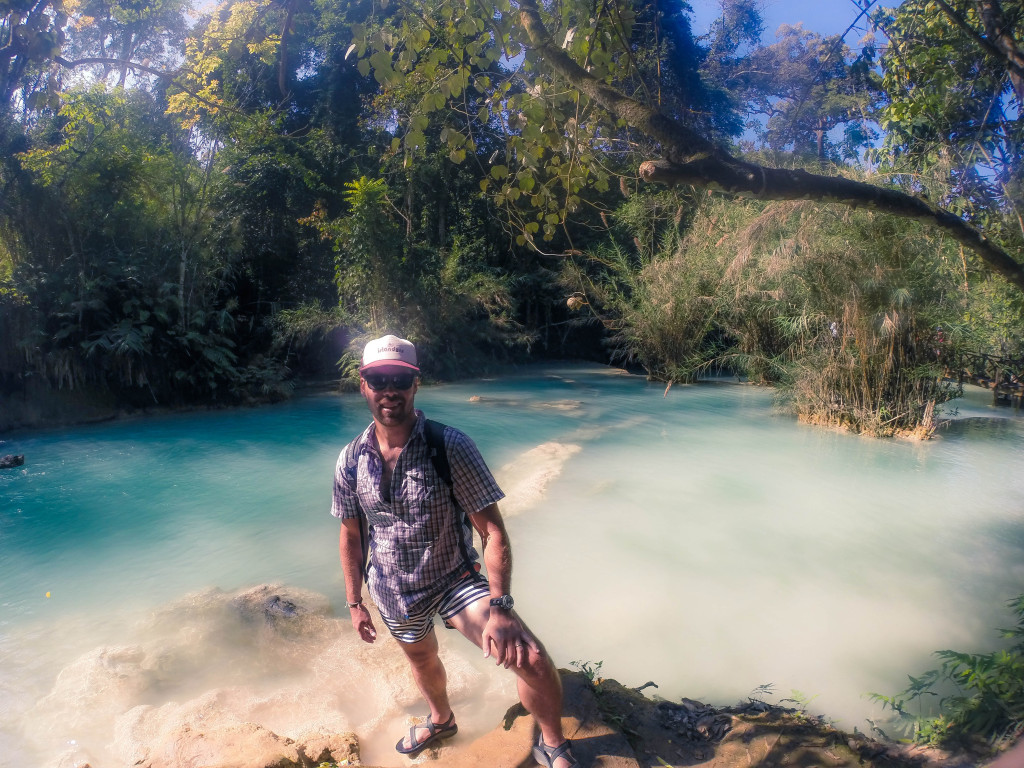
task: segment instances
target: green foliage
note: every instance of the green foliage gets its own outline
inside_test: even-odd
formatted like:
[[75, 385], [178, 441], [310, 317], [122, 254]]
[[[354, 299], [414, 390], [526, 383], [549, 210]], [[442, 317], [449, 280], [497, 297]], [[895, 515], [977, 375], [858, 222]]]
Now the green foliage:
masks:
[[[185, 0], [34, 2], [0, 4], [0, 40], [17, 40], [0, 53], [0, 322], [0, 378], [5, 386], [35, 376], [56, 386], [110, 386], [125, 398], [216, 400], [280, 391], [282, 380], [343, 335], [355, 352], [366, 335], [398, 330], [416, 341], [433, 376], [461, 374], [537, 348], [545, 353], [600, 354], [603, 339], [616, 360], [639, 363], [658, 379], [688, 381], [710, 366], [726, 366], [762, 382], [788, 382], [801, 412], [882, 432], [911, 424], [942, 398], [932, 333], [940, 323], [950, 344], [1011, 352], [1020, 346], [1022, 302], [1002, 285], [980, 278], [974, 261], [913, 224], [901, 229], [882, 217], [799, 204], [760, 204], [674, 192], [635, 193], [634, 165], [657, 151], [640, 132], [607, 114], [550, 64], [566, 54], [598, 80], [718, 138], [738, 135], [740, 114], [774, 111], [759, 136], [764, 145], [804, 151], [821, 139], [820, 156], [852, 162], [869, 135], [864, 121], [881, 102], [870, 46], [859, 59], [839, 41], [790, 27], [775, 45], [762, 47], [756, 4], [729, 0], [708, 38], [692, 38], [685, 4], [674, 0], [557, 1], [535, 4], [552, 38], [547, 50], [527, 33], [529, 3], [408, 0], [399, 4], [238, 0], [205, 6], [190, 20]], [[889, 142], [875, 157], [909, 191], [927, 191], [1012, 246], [1024, 243], [1017, 215], [1019, 142], [1002, 71], [932, 4], [912, 0], [876, 16], [894, 38], [884, 64]], [[971, 2], [950, 0], [971, 25], [979, 22]], [[1020, 33], [1019, 3], [1004, 1], [1014, 34]], [[994, 174], [971, 171], [988, 154]], [[352, 350], [339, 365], [351, 373]]]
[[920, 228], [869, 213], [842, 209], [815, 211], [803, 204], [769, 205], [741, 236], [753, 247], [755, 261], [743, 269], [748, 277], [740, 284], [745, 306], [739, 309], [745, 320], [733, 332], [767, 338], [774, 331], [773, 348], [759, 350], [749, 343], [742, 351], [768, 357], [774, 369], [783, 371], [782, 382], [790, 387], [798, 415], [811, 422], [837, 425], [876, 435], [931, 432], [935, 407], [956, 394], [955, 389], [943, 381], [943, 357], [963, 341], [950, 332], [942, 344], [937, 341], [938, 328], [954, 328], [961, 313], [951, 246]]
[[465, 219], [456, 226], [449, 248], [442, 251], [404, 239], [395, 218], [385, 182], [364, 177], [346, 184], [345, 198], [350, 207], [348, 216], [328, 221], [321, 212], [306, 221], [327, 237], [333, 238], [337, 254], [336, 273], [342, 318], [361, 331], [350, 342], [354, 354], [365, 339], [398, 329], [420, 346], [421, 365], [434, 376], [442, 377], [473, 367], [473, 349], [479, 346], [520, 344], [529, 340], [520, 333], [513, 316], [514, 305], [507, 280], [499, 270], [487, 266], [491, 248], [479, 233], [464, 238]]
[[984, 739], [994, 746], [1010, 742], [1024, 732], [1024, 594], [1008, 603], [1016, 617], [1016, 626], [999, 632], [1009, 643], [1007, 647], [988, 653], [968, 653], [946, 650], [935, 653], [942, 665], [917, 677], [909, 676], [909, 685], [904, 691], [892, 696], [871, 693], [871, 698], [892, 710], [916, 742], [942, 745]]
[[[935, 3], [924, 0], [907, 0], [895, 8], [879, 8], [872, 18], [890, 41], [881, 60], [887, 103], [879, 110], [878, 121], [885, 133], [884, 145], [876, 156], [882, 168], [902, 176], [907, 186], [983, 227], [994, 236], [1008, 241], [1012, 248], [1020, 248], [1020, 179], [1024, 132], [1019, 94], [1014, 91], [1014, 77], [1007, 77], [1007, 64], [976, 41], [987, 36], [976, 3], [954, 0], [947, 5], [949, 13]], [[1020, 0], [1002, 0], [1005, 39], [1019, 50], [1024, 34], [1024, 17]]]
[[341, 219], [328, 220], [322, 208], [304, 222], [316, 227], [323, 238], [333, 240], [335, 251], [335, 281], [341, 306], [346, 316], [367, 326], [374, 334], [396, 322], [398, 311], [407, 293], [409, 272], [404, 268], [403, 242], [401, 232], [390, 211], [386, 183], [381, 179], [363, 177], [345, 184], [344, 200], [349, 205], [349, 214]]
[[576, 669], [585, 676], [587, 680], [593, 684], [599, 684], [602, 680], [600, 673], [603, 666], [603, 661], [592, 662], [590, 661], [576, 660], [570, 662], [570, 666]]
[[809, 695], [797, 689], [791, 689], [791, 693], [789, 697], [780, 699], [780, 704], [793, 704], [796, 711], [796, 719], [802, 721], [812, 720], [815, 721], [821, 721], [818, 717], [809, 715], [810, 704], [817, 698], [817, 694], [813, 695]]

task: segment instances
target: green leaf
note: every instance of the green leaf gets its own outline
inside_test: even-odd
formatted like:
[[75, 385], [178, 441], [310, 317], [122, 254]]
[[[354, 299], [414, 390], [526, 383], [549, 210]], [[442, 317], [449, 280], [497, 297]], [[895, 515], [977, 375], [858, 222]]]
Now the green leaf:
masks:
[[405, 143], [407, 149], [412, 149], [416, 147], [425, 148], [426, 146], [426, 140], [425, 135], [422, 131], [412, 130], [406, 134]]

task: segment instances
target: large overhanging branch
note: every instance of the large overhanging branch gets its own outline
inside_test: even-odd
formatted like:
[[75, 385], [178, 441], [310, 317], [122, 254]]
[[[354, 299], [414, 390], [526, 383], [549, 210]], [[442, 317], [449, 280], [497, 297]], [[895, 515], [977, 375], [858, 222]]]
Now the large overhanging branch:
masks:
[[729, 163], [716, 158], [703, 161], [699, 160], [682, 164], [664, 160], [643, 162], [638, 173], [646, 181], [671, 185], [686, 184], [764, 200], [808, 200], [839, 203], [854, 207], [863, 207], [896, 216], [926, 222], [946, 232], [957, 241], [974, 251], [995, 272], [1024, 292], [1024, 268], [1003, 249], [961, 218], [920, 198], [895, 190], [845, 178], [813, 174], [803, 170], [775, 169], [732, 159]]
[[963, 219], [920, 198], [895, 190], [839, 177], [819, 175], [800, 170], [777, 169], [739, 160], [705, 137], [654, 108], [639, 102], [597, 80], [578, 64], [553, 40], [544, 26], [535, 0], [519, 0], [520, 22], [532, 48], [538, 52], [546, 67], [608, 111], [659, 143], [666, 159], [643, 162], [639, 174], [647, 181], [666, 184], [684, 184], [767, 200], [808, 200], [839, 203], [855, 207], [861, 206], [900, 217], [926, 222], [944, 231], [977, 254], [987, 266], [1024, 292], [1024, 267], [1005, 250]]

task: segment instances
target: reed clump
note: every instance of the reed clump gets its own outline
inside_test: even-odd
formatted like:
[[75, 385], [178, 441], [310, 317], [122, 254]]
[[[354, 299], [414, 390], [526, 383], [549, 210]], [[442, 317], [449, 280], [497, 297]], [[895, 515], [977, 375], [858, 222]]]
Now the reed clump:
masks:
[[[763, 202], [705, 196], [678, 200], [688, 215], [663, 215], [655, 244], [645, 254], [637, 237], [631, 259], [628, 239], [615, 245], [616, 258], [601, 261], [610, 286], [599, 297], [614, 329], [613, 341], [621, 358], [641, 363], [653, 379], [690, 382], [714, 366], [779, 388], [801, 420], [869, 434], [927, 436], [934, 430], [941, 404], [958, 394], [958, 387], [944, 378], [944, 363], [969, 333], [964, 317], [969, 291], [968, 267], [954, 242], [919, 225], [867, 211], [803, 201]], [[657, 209], [670, 211], [661, 196]], [[633, 220], [640, 196], [633, 196]]]

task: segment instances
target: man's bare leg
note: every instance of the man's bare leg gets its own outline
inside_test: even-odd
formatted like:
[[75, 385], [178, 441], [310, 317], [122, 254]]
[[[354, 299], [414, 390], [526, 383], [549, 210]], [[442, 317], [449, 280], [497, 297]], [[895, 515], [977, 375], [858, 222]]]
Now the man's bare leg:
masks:
[[[517, 688], [522, 704], [537, 722], [544, 742], [548, 747], [557, 747], [565, 741], [561, 723], [562, 709], [562, 687], [559, 675], [546, 651], [531, 632], [538, 649], [526, 648], [522, 666], [518, 667], [514, 665], [509, 668], [517, 673]], [[475, 644], [482, 649], [482, 635], [490, 610], [489, 600], [485, 597], [476, 601], [448, 620], [451, 625]], [[560, 757], [556, 762], [556, 768], [569, 767], [569, 761]]]
[[[430, 708], [430, 720], [436, 724], [444, 724], [452, 714], [447, 693], [447, 680], [446, 671], [439, 657], [437, 635], [432, 629], [424, 639], [415, 643], [398, 642], [411, 665], [413, 676], [420, 691]], [[421, 741], [429, 736], [429, 730], [424, 726], [416, 729], [416, 741]], [[402, 742], [406, 748], [412, 747], [408, 734]]]

